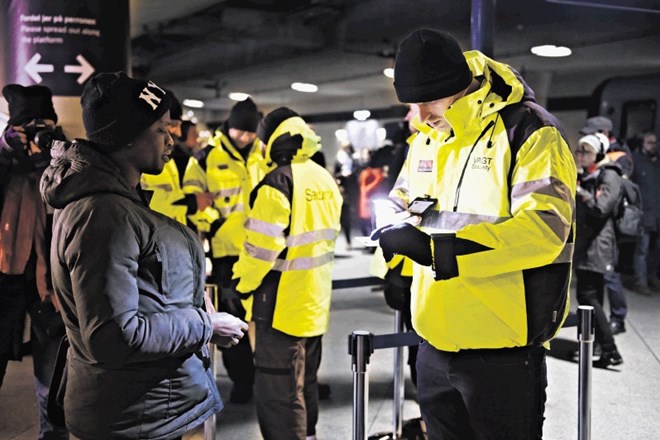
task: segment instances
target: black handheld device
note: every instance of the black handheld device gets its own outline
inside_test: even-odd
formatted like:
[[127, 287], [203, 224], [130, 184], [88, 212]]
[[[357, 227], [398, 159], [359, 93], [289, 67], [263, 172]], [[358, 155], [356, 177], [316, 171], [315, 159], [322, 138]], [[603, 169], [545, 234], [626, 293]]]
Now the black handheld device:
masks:
[[437, 203], [437, 199], [427, 196], [423, 197], [418, 197], [411, 201], [408, 207], [408, 212], [414, 215], [422, 216], [424, 214], [430, 209], [434, 207]]

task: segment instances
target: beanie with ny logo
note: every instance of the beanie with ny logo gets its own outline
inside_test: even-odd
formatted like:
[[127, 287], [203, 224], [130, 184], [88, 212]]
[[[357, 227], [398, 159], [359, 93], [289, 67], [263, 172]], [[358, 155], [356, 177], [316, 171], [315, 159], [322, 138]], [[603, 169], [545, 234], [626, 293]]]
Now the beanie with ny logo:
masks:
[[143, 131], [147, 129], [165, 114], [170, 108], [170, 97], [166, 91], [152, 82], [130, 78], [123, 72], [97, 74], [86, 83], [81, 98], [83, 123], [86, 131], [87, 139], [97, 145], [99, 149], [106, 153], [118, 150], [127, 145]]

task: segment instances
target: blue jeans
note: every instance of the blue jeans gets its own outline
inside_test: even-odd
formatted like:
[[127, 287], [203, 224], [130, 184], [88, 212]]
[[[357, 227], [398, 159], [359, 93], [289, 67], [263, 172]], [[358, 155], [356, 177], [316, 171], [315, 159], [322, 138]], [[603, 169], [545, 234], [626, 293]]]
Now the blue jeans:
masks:
[[417, 360], [418, 380], [418, 399], [422, 415], [427, 426], [428, 440], [470, 440], [483, 439], [534, 440], [542, 438], [543, 415], [546, 401], [547, 373], [544, 348], [540, 347], [464, 350], [457, 352], [439, 351], [425, 341], [420, 344]]
[[49, 388], [36, 377], [34, 377], [34, 385], [37, 399], [37, 403], [39, 414], [39, 431], [38, 440], [69, 440], [69, 435], [67, 431], [64, 427], [54, 426], [50, 421], [47, 414], [47, 405]]
[[34, 386], [36, 395], [39, 418], [39, 431], [38, 440], [65, 440], [69, 439], [68, 431], [63, 427], [54, 426], [47, 415], [47, 406], [50, 382], [61, 337], [48, 338], [44, 340], [40, 340], [35, 336], [33, 331], [31, 344], [33, 354]]
[[649, 276], [653, 277], [657, 277], [658, 265], [660, 258], [660, 234], [656, 231], [645, 231], [637, 240], [633, 260], [635, 276], [635, 284], [643, 286], [648, 286], [648, 280]]
[[616, 321], [620, 323], [624, 323], [627, 313], [627, 305], [622, 283], [620, 273], [616, 272], [606, 272], [604, 275], [604, 281], [608, 296], [610, 308], [610, 321]]

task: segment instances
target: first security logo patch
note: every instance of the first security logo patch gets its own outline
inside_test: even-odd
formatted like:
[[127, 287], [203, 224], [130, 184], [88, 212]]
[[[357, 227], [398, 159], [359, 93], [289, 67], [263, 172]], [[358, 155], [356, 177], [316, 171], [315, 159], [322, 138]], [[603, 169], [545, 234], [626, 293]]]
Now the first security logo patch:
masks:
[[432, 172], [433, 168], [433, 160], [420, 160], [419, 159], [417, 172]]

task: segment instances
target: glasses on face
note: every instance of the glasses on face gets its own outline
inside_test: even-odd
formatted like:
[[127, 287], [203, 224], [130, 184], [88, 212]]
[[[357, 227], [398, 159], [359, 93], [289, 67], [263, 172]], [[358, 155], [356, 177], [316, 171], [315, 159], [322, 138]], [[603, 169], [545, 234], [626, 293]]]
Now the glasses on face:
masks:
[[580, 155], [584, 155], [593, 154], [593, 152], [589, 150], [583, 149], [578, 149], [577, 151], [576, 149], [576, 154]]

